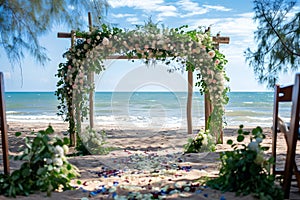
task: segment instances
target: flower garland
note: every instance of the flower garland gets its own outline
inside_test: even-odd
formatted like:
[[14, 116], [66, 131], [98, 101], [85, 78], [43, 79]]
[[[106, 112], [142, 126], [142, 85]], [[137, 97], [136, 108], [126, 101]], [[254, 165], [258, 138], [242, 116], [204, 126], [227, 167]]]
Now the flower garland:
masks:
[[[91, 72], [99, 73], [105, 69], [103, 62], [109, 55], [125, 55], [129, 59], [135, 57], [145, 60], [145, 63], [161, 61], [168, 65], [172, 62], [178, 62], [186, 67], [186, 70], [197, 71], [199, 81], [195, 84], [200, 87], [200, 93], [210, 92], [210, 100], [213, 106], [213, 111], [210, 117], [209, 130], [218, 138], [220, 134], [220, 127], [222, 127], [222, 118], [224, 114], [224, 106], [228, 101], [227, 93], [229, 89], [224, 85], [228, 79], [225, 74], [224, 67], [227, 62], [224, 55], [214, 48], [213, 42], [209, 32], [205, 32], [200, 28], [193, 30], [187, 30], [188, 26], [183, 26], [179, 28], [158, 28], [157, 24], [150, 22], [143, 26], [139, 26], [134, 30], [124, 30], [117, 28], [111, 28], [106, 25], [102, 25], [101, 29], [95, 29], [90, 32], [76, 32], [76, 37], [82, 39], [77, 39], [75, 45], [64, 54], [68, 61], [60, 64], [56, 75], [59, 79], [56, 93], [57, 97], [60, 102], [58, 114], [64, 116], [66, 121], [69, 121], [70, 127], [70, 131], [75, 130], [75, 124], [81, 124], [76, 122], [82, 121], [88, 115], [88, 93], [94, 89], [94, 83], [89, 82], [88, 77]], [[80, 117], [71, 111], [74, 109], [76, 113], [80, 113]]]

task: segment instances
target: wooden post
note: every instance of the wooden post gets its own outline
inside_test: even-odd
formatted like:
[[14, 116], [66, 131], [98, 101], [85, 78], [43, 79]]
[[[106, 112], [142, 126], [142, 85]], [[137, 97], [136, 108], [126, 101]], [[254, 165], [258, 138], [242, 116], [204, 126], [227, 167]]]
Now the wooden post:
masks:
[[208, 126], [208, 121], [210, 114], [211, 116], [212, 110], [212, 105], [210, 101], [210, 95], [209, 93], [205, 93], [204, 96], [205, 112], [205, 129], [206, 131], [209, 127]]
[[[211, 113], [210, 106], [210, 99], [209, 94], [208, 92], [204, 94], [204, 101], [205, 117], [205, 130], [209, 129], [208, 128], [208, 120]], [[205, 32], [209, 32], [210, 31], [210, 27], [208, 27], [205, 31]]]
[[[90, 125], [90, 129], [93, 129], [94, 125], [94, 72], [90, 72], [88, 75], [88, 81], [89, 83], [92, 87], [92, 89], [89, 94], [89, 115]], [[88, 12], [89, 29], [89, 31], [92, 31], [93, 27], [92, 26], [92, 19], [91, 14], [92, 13]]]
[[193, 87], [193, 72], [190, 70], [188, 70], [188, 89], [187, 106], [187, 128], [188, 134], [192, 134], [193, 133], [192, 124], [192, 103]]
[[[75, 121], [75, 115], [74, 100], [74, 92], [72, 96], [68, 101], [70, 105], [68, 106], [70, 118], [69, 130], [70, 130], [69, 136], [70, 140], [70, 146], [72, 147], [76, 147], [77, 142]], [[76, 33], [73, 29], [71, 32], [71, 46], [72, 48], [75, 42], [76, 37], [75, 33]]]
[[9, 160], [8, 155], [9, 157], [8, 148], [8, 140], [7, 131], [6, 112], [5, 104], [4, 91], [4, 77], [2, 72], [0, 72], [0, 106], [1, 128], [1, 135], [2, 145], [3, 157], [4, 173], [7, 175], [9, 175], [10, 171], [9, 164]]

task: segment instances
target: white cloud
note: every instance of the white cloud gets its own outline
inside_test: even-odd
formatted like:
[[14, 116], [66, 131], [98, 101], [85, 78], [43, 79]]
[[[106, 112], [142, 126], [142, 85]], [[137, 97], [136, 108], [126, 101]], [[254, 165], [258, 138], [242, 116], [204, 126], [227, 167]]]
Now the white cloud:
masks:
[[135, 14], [131, 14], [127, 13], [126, 15], [126, 13], [124, 14], [118, 13], [120, 14], [113, 14], [111, 15], [115, 18], [121, 18], [128, 17], [132, 17], [137, 16]]
[[139, 21], [140, 20], [136, 17], [129, 17], [131, 18], [127, 18], [126, 21], [129, 22], [133, 24], [137, 24]]
[[113, 8], [124, 7], [129, 7], [135, 9], [140, 10], [144, 13], [145, 13], [157, 16], [157, 20], [162, 20], [166, 18], [167, 17], [173, 17], [178, 16], [178, 12], [176, 7], [172, 5], [168, 5], [162, 0], [113, 0], [108, 1]]
[[176, 8], [175, 6], [161, 6], [157, 8], [157, 11], [164, 12], [172, 12], [176, 14], [177, 9]]
[[155, 11], [158, 7], [163, 5], [164, 1], [165, 0], [110, 0], [108, 1], [112, 8], [127, 7], [132, 7], [136, 9], [146, 10], [151, 11]]
[[246, 12], [248, 13], [243, 13], [237, 14], [237, 17], [250, 18], [252, 19], [254, 16], [254, 12]]
[[180, 9], [181, 10], [185, 12], [181, 17], [183, 18], [185, 17], [189, 17], [191, 16], [204, 14], [208, 12], [208, 9], [206, 8], [200, 7], [198, 3], [193, 2], [189, 0], [180, 0], [177, 4]]
[[221, 11], [228, 11], [232, 10], [232, 9], [224, 7], [225, 6], [219, 6], [207, 5], [203, 5], [203, 7], [214, 10]]
[[289, 20], [295, 17], [296, 14], [300, 12], [300, 6], [294, 6], [289, 13], [286, 14], [287, 20]]
[[201, 26], [211, 26], [212, 30], [212, 32], [221, 31], [222, 36], [223, 34], [239, 37], [244, 37], [246, 38], [253, 37], [253, 34], [257, 27], [252, 18], [253, 14], [254, 13], [244, 13], [242, 14], [237, 15], [237, 17], [217, 18], [205, 18], [194, 20], [190, 20], [189, 23], [194, 28]]
[[158, 7], [157, 11], [161, 12], [157, 15], [158, 22], [160, 20], [162, 20], [166, 17], [174, 17], [178, 16], [178, 14], [177, 10], [175, 6], [159, 6], [161, 7]]

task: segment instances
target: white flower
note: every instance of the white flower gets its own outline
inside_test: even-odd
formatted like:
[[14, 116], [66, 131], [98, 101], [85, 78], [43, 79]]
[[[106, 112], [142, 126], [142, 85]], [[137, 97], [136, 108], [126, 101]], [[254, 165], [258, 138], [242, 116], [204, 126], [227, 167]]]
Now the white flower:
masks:
[[62, 147], [64, 151], [64, 154], [67, 154], [69, 151], [69, 149], [67, 145], [63, 145], [63, 147]]
[[208, 54], [210, 58], [214, 58], [215, 56], [215, 51], [214, 50], [210, 50], [208, 53]]
[[86, 50], [88, 49], [88, 44], [84, 44], [83, 48]]
[[203, 136], [202, 144], [206, 146], [208, 145], [208, 139], [206, 134], [201, 135]]
[[109, 39], [105, 37], [104, 36], [102, 43], [104, 46], [110, 45], [109, 44]]
[[53, 164], [57, 166], [62, 166], [63, 164], [63, 162], [61, 158], [54, 158], [53, 160]]
[[91, 142], [93, 142], [93, 143], [98, 145], [99, 143], [99, 142], [96, 138], [92, 138]]
[[43, 160], [47, 163], [45, 164], [51, 164], [53, 162], [52, 159], [46, 158]]
[[252, 142], [248, 144], [249, 151], [250, 150], [258, 152], [259, 148], [259, 146], [258, 142]]
[[197, 34], [197, 37], [199, 41], [202, 41], [204, 38], [204, 36], [200, 34]]
[[218, 59], [215, 60], [215, 65], [218, 65], [220, 62], [220, 60]]
[[101, 38], [98, 34], [96, 37], [97, 40], [100, 40]]
[[60, 170], [60, 169], [61, 168], [54, 167], [53, 170], [57, 172], [58, 174]]
[[81, 137], [83, 143], [86, 143], [88, 141], [88, 137], [86, 135], [82, 134]]
[[57, 145], [55, 147], [54, 153], [55, 152], [56, 155], [57, 153], [60, 157], [64, 156], [64, 150], [61, 146]]

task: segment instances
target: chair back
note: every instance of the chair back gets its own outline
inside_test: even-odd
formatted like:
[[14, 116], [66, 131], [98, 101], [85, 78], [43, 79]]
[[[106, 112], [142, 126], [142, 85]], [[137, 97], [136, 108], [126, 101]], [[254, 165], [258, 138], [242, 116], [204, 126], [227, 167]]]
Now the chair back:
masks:
[[[283, 131], [284, 131], [282, 127], [286, 125], [284, 123], [279, 116], [279, 112], [280, 102], [292, 102], [292, 99], [293, 85], [284, 86], [276, 85], [274, 91], [274, 97], [273, 114], [272, 137], [272, 156], [274, 159], [275, 164], [273, 166], [273, 173], [276, 174], [282, 174], [282, 171], [277, 171], [276, 168], [276, 154], [277, 138], [278, 130]], [[286, 139], [286, 135], [284, 135]]]
[[296, 73], [294, 85], [292, 89], [292, 105], [291, 114], [290, 127], [287, 134], [286, 133], [287, 147], [287, 152], [286, 156], [284, 172], [283, 183], [284, 198], [289, 198], [290, 188], [291, 187], [292, 175], [295, 174], [299, 189], [300, 189], [300, 174], [295, 160], [296, 154], [296, 150], [297, 142], [299, 131], [299, 126], [300, 104], [300, 73], [298, 73], [297, 75]]

